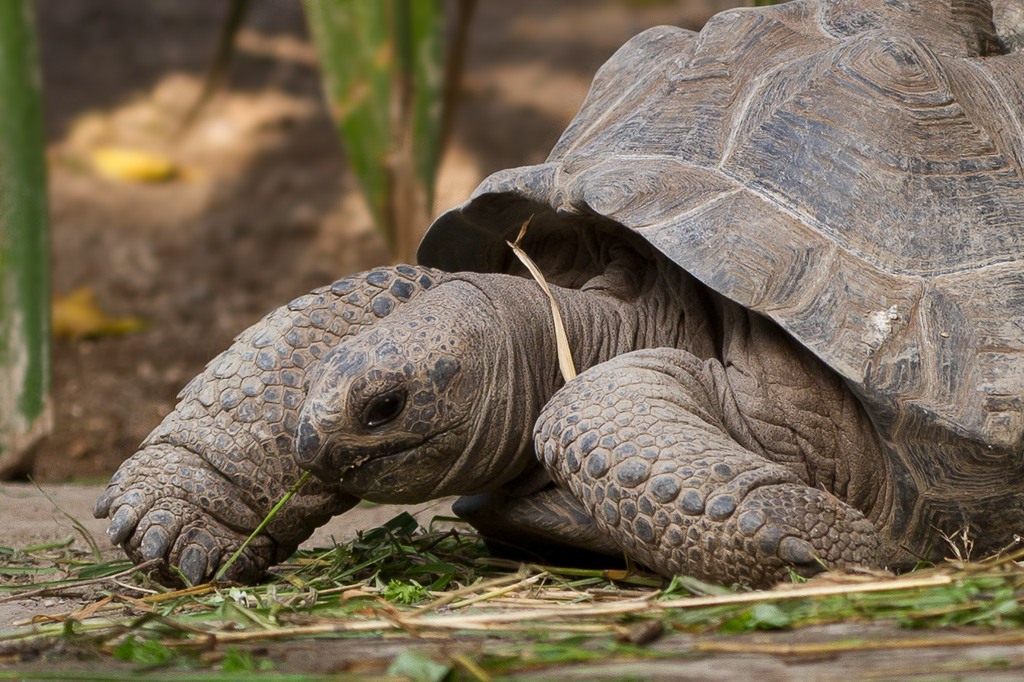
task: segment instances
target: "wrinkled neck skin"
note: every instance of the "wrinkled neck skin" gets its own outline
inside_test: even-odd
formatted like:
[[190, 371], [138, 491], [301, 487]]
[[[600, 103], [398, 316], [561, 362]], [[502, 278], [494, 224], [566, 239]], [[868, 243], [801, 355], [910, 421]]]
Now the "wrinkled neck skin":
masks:
[[[526, 494], [547, 482], [537, 465], [532, 436], [534, 425], [543, 406], [564, 383], [558, 364], [555, 329], [549, 300], [537, 282], [517, 276], [468, 273], [448, 275], [441, 286], [472, 286], [487, 300], [487, 318], [493, 317], [494, 347], [486, 351], [492, 362], [486, 362], [484, 405], [474, 412], [475, 421], [465, 450], [443, 483], [444, 494], [474, 494], [506, 484], [518, 494]], [[667, 273], [628, 272], [613, 266], [578, 290], [549, 286], [562, 315], [577, 373], [634, 349], [665, 346], [685, 348], [690, 339], [710, 347], [704, 298], [697, 287], [686, 287], [682, 281], [690, 277], [674, 267]], [[665, 275], [680, 281], [678, 287], [665, 285]]]
[[472, 287], [484, 300], [483, 313], [494, 334], [488, 334], [481, 383], [481, 405], [472, 411], [473, 418], [464, 450], [440, 486], [441, 494], [469, 495], [492, 490], [534, 468], [536, 461], [533, 450], [532, 429], [542, 406], [556, 389], [557, 361], [553, 333], [544, 322], [541, 293], [536, 284], [513, 276], [458, 273], [446, 278], [437, 291], [444, 291], [445, 287]]

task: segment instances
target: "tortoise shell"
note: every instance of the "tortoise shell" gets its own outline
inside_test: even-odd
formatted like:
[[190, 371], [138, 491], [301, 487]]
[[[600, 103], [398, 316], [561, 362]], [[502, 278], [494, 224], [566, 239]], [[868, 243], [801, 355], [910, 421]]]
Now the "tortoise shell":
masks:
[[819, 356], [857, 390], [887, 442], [943, 443], [974, 441], [976, 449], [1020, 452], [1024, 444], [1024, 52], [1003, 53], [987, 2], [801, 0], [778, 6], [728, 11], [715, 16], [699, 34], [672, 27], [653, 28], [628, 42], [599, 70], [585, 103], [544, 164], [498, 172], [484, 181], [467, 203], [438, 218], [420, 245], [420, 263], [452, 270], [508, 270], [512, 259], [503, 240], [513, 238], [525, 218], [536, 213], [533, 229], [555, 233], [569, 225], [596, 225], [605, 219], [627, 227], [715, 291], [771, 319]]

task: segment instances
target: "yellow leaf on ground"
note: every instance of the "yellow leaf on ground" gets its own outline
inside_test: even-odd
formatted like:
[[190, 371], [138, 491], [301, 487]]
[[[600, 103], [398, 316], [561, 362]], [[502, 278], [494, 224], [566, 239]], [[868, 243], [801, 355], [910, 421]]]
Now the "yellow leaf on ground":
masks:
[[52, 317], [52, 333], [54, 337], [75, 339], [126, 334], [137, 332], [146, 328], [147, 322], [141, 318], [129, 317], [116, 318], [108, 316], [98, 305], [95, 292], [90, 287], [81, 287], [65, 297], [58, 296], [53, 299], [51, 311]]
[[178, 174], [178, 167], [172, 160], [157, 154], [136, 149], [113, 147], [102, 147], [94, 150], [91, 155], [91, 160], [94, 167], [102, 176], [119, 181], [143, 183], [148, 182], [160, 182], [172, 179]]

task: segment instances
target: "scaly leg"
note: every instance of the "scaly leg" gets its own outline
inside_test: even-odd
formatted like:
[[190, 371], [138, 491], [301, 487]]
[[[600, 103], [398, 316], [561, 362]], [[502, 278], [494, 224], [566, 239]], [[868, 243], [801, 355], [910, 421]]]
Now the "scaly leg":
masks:
[[496, 553], [518, 550], [523, 554], [557, 563], [583, 563], [595, 553], [622, 558], [623, 552], [594, 521], [576, 499], [565, 489], [548, 487], [526, 496], [511, 496], [498, 492], [461, 497], [453, 505], [453, 511], [479, 531]]
[[[193, 584], [211, 578], [302, 473], [292, 458], [293, 436], [310, 374], [327, 351], [345, 337], [356, 334], [437, 282], [441, 272], [421, 267], [399, 266], [368, 271], [316, 290], [276, 310], [243, 333], [179, 394], [180, 403], [144, 441], [139, 451], [123, 463], [94, 507], [96, 518], [110, 517], [108, 534], [113, 544], [121, 544], [130, 558], [137, 563], [161, 557], [178, 566]], [[227, 578], [254, 582], [268, 566], [287, 557], [316, 527], [353, 506], [358, 500], [314, 478], [307, 483], [229, 570]]]
[[665, 575], [686, 574], [718, 583], [765, 586], [787, 578], [787, 568], [805, 576], [827, 568], [881, 565], [880, 546], [874, 527], [861, 513], [825, 491], [807, 485], [793, 470], [744, 448], [726, 425], [723, 403], [737, 404], [715, 360], [703, 361], [682, 350], [654, 349], [627, 353], [582, 374], [559, 391], [546, 406], [537, 423], [534, 442], [544, 465], [557, 484], [569, 489], [608, 536], [636, 560]]

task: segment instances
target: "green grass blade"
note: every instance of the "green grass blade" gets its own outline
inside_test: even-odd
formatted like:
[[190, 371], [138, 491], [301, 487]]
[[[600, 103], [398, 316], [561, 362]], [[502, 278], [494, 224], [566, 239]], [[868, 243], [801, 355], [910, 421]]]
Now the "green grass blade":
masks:
[[300, 477], [292, 487], [274, 506], [263, 520], [236, 551], [220, 569], [215, 576], [215, 580], [220, 580], [226, 573], [230, 567], [239, 557], [255, 537], [260, 534], [294, 495], [308, 480], [311, 476], [310, 472], [306, 471]]
[[34, 440], [48, 431], [50, 426], [49, 398], [50, 380], [48, 245], [44, 120], [40, 90], [40, 77], [30, 0], [8, 0], [0, 3], [0, 477], [26, 468], [25, 454]]
[[65, 511], [50, 494], [45, 491], [40, 485], [30, 478], [33, 484], [39, 492], [49, 501], [56, 511], [66, 518], [80, 535], [89, 547], [96, 562], [102, 561], [102, 554], [97, 543], [92, 535], [84, 525], [74, 517]]

